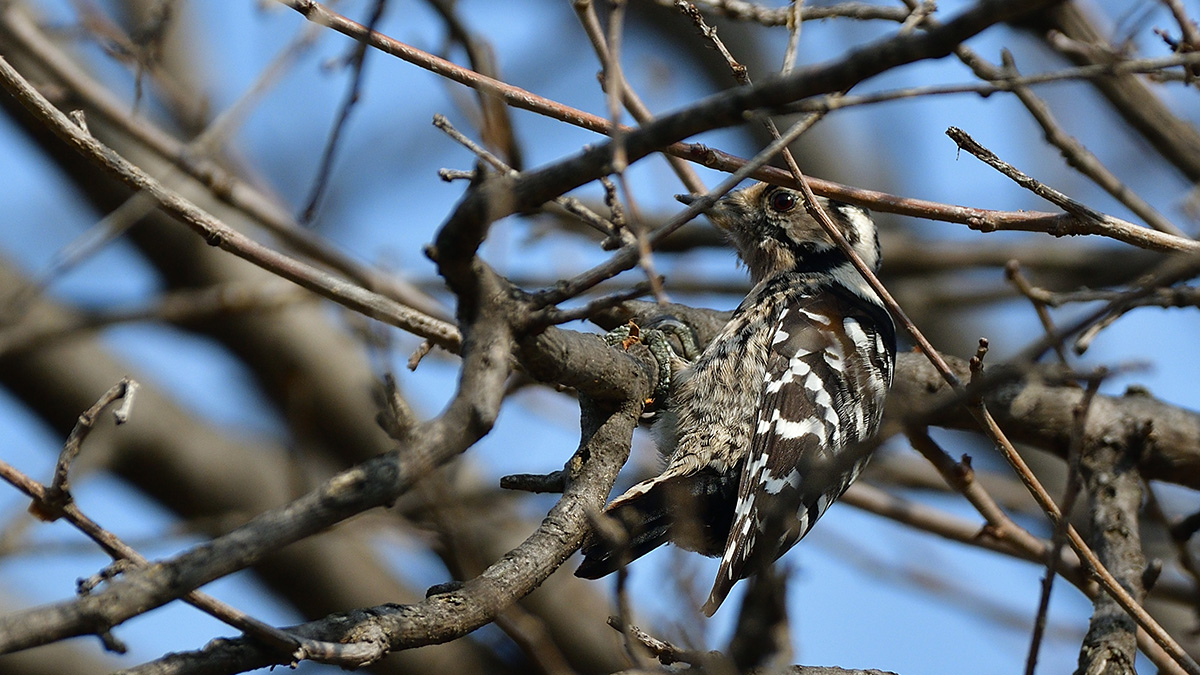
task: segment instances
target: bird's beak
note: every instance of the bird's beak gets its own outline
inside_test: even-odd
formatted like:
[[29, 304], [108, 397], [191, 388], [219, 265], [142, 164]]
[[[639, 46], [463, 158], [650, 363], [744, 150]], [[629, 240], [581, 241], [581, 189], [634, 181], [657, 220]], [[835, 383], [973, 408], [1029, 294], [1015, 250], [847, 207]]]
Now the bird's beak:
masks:
[[[724, 197], [703, 211], [705, 214], [715, 226], [724, 230], [729, 229], [733, 214], [727, 197]], [[699, 200], [702, 195], [684, 194], [675, 195], [676, 200], [686, 205], [690, 205]]]

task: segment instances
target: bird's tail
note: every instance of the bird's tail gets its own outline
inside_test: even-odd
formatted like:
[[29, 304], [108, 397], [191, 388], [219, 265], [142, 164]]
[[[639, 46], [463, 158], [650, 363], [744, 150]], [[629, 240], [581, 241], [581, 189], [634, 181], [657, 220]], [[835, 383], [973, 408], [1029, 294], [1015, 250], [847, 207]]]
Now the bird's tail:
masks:
[[575, 572], [576, 576], [589, 579], [595, 579], [605, 576], [667, 542], [669, 537], [670, 520], [664, 492], [656, 489], [657, 485], [648, 480], [645, 486], [639, 485], [614, 501], [606, 511], [606, 515], [613, 518], [626, 533], [626, 540], [615, 546], [595, 535], [582, 549], [584, 560]]
[[736, 474], [732, 476], [707, 469], [686, 475], [664, 474], [638, 484], [612, 502], [606, 511], [626, 533], [625, 542], [615, 546], [596, 537], [583, 548], [584, 560], [575, 573], [579, 577], [595, 579], [611, 573], [631, 561], [672, 540], [683, 548], [709, 555], [718, 555], [723, 549], [731, 523], [737, 488]]

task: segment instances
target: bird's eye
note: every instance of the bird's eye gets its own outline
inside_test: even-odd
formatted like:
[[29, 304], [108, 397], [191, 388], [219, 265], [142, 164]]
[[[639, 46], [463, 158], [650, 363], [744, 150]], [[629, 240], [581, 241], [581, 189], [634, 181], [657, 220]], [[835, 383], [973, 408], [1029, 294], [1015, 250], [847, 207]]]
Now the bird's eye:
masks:
[[773, 193], [769, 198], [769, 204], [770, 208], [777, 212], [784, 213], [791, 211], [797, 206], [798, 202], [796, 195], [787, 191], [780, 190]]

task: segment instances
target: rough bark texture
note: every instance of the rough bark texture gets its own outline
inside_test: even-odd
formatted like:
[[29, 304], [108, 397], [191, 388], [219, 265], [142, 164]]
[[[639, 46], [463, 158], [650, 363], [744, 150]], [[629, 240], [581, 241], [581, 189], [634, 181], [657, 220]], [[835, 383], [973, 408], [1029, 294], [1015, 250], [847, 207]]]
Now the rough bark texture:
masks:
[[[1105, 566], [1135, 598], [1141, 601], [1145, 594], [1142, 581], [1147, 564], [1141, 546], [1138, 515], [1143, 497], [1142, 482], [1134, 458], [1140, 440], [1137, 436], [1109, 437], [1085, 449], [1079, 461], [1084, 488], [1087, 494], [1091, 529], [1089, 542]], [[1136, 624], [1109, 596], [1099, 595], [1095, 601], [1094, 612], [1081, 650], [1077, 675], [1124, 675], [1135, 672], [1134, 661], [1137, 650]]]

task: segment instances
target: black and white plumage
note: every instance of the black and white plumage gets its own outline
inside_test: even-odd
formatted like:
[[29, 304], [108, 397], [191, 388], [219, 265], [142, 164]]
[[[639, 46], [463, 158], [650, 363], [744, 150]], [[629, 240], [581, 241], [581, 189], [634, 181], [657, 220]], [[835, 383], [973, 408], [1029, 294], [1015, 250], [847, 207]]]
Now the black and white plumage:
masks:
[[[877, 432], [896, 357], [894, 325], [877, 296], [816, 221], [806, 213], [798, 192], [759, 183], [728, 195], [707, 212], [711, 221], [728, 232], [755, 285], [722, 331], [692, 364], [681, 364], [673, 377], [667, 410], [655, 428], [667, 465], [661, 474], [633, 487], [612, 502], [607, 510], [629, 531], [629, 546], [617, 553], [596, 541], [587, 546], [577, 575], [596, 579], [669, 540], [686, 549], [722, 558], [705, 613], [713, 614], [736, 581], [770, 565], [805, 535], [830, 504], [842, 494], [869, 459], [863, 443]], [[878, 269], [880, 254], [874, 223], [862, 208], [817, 198], [866, 265]]]

